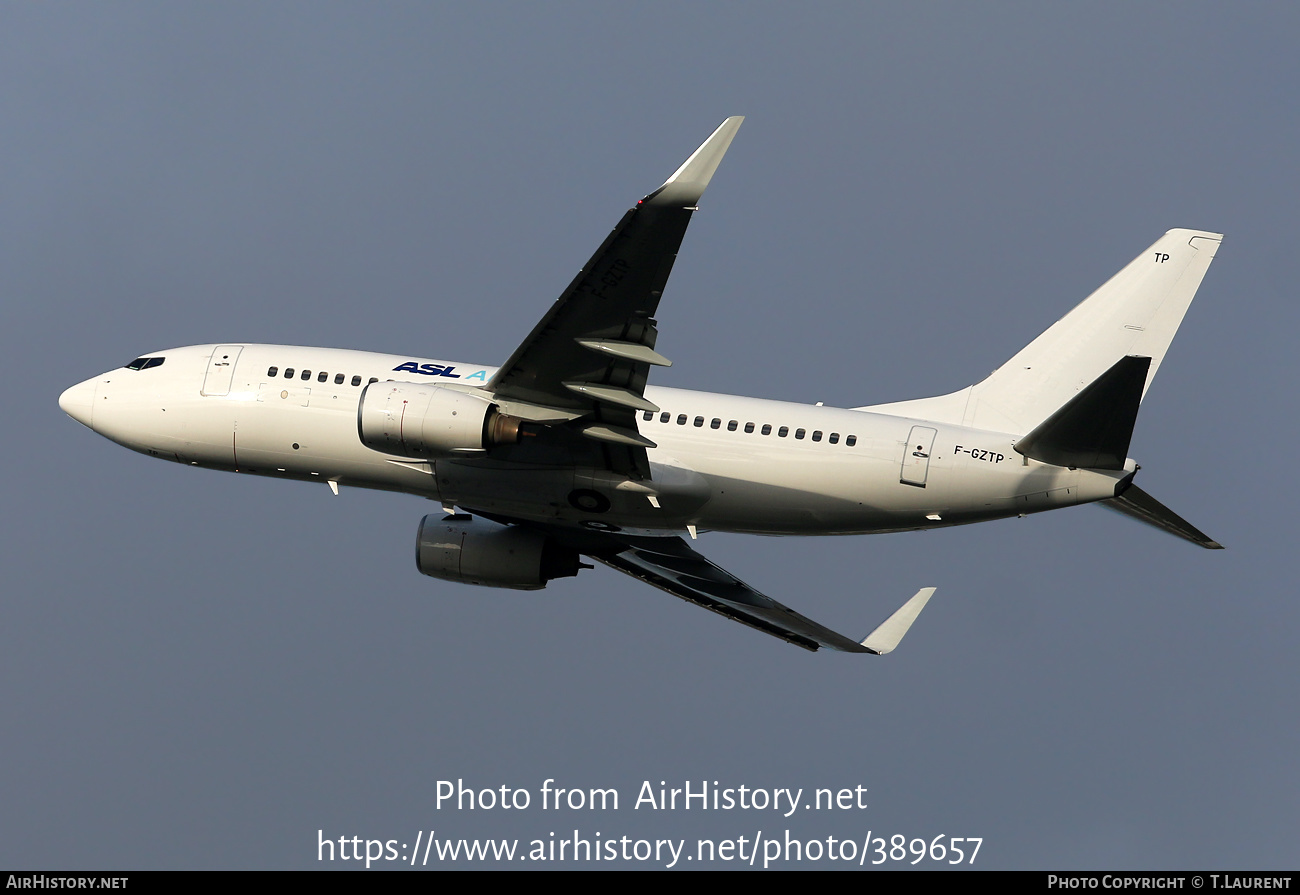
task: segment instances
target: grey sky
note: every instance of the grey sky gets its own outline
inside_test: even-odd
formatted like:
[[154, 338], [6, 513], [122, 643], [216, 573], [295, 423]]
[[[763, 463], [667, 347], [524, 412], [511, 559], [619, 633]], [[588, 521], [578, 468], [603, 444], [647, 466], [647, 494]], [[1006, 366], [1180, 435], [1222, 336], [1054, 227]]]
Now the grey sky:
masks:
[[[317, 833], [406, 841], [431, 827], [446, 836], [546, 837], [548, 833], [729, 838], [749, 834], [983, 836], [978, 868], [1288, 868], [1297, 865], [1296, 540], [1296, 234], [1300, 14], [1287, 5], [927, 5], [922, 8], [778, 5], [248, 4], [8, 4], [0, 8], [0, 336], [9, 386], [1, 392], [4, 503], [0, 864], [44, 868], [315, 867]], [[224, 340], [339, 346], [494, 364], [512, 351], [630, 203], [659, 184], [726, 115], [748, 116], [693, 222], [660, 311], [660, 350], [676, 361], [655, 383], [846, 406], [950, 391], [984, 376], [1172, 226], [1224, 231], [1228, 236], [1144, 405], [1132, 447], [1143, 487], [1229, 548], [1208, 553], [1095, 507], [935, 533], [823, 540], [703, 535], [703, 552], [763, 590], [838, 630], [865, 632], [920, 585], [940, 590], [899, 651], [885, 659], [804, 653], [600, 568], [533, 594], [458, 587], [418, 576], [410, 547], [426, 501], [185, 469], [128, 453], [64, 417], [55, 403], [62, 388], [153, 349]], [[782, 818], [769, 812], [649, 812], [629, 806], [645, 780], [773, 787], [869, 787], [868, 810]], [[617, 786], [627, 807], [603, 814], [437, 811], [434, 782], [462, 778], [476, 786]]]

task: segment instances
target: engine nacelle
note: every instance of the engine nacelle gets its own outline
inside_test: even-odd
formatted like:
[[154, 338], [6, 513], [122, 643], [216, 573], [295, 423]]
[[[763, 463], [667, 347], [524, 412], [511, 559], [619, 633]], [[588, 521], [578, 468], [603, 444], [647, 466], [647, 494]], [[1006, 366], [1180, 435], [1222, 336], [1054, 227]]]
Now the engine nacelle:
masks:
[[423, 517], [417, 535], [417, 568], [424, 575], [456, 582], [496, 587], [533, 590], [542, 588], [553, 578], [575, 576], [583, 565], [576, 550], [561, 545], [540, 532], [525, 527], [501, 524], [461, 514], [443, 517], [435, 514]]
[[489, 400], [478, 395], [439, 386], [390, 381], [370, 383], [362, 393], [358, 409], [358, 431], [362, 443], [375, 450], [407, 457], [426, 457], [450, 454], [454, 452], [483, 450], [492, 445], [516, 443], [519, 435], [519, 420], [499, 413]]

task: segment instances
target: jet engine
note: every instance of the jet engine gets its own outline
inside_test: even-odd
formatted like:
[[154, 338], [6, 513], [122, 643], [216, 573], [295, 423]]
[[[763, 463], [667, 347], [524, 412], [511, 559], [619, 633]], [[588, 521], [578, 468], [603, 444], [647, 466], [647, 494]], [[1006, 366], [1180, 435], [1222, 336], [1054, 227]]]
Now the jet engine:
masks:
[[389, 381], [369, 384], [362, 394], [358, 409], [358, 433], [363, 444], [378, 451], [409, 457], [427, 457], [459, 452], [484, 450], [493, 445], [517, 443], [521, 420], [501, 413], [485, 397], [446, 387]]
[[417, 568], [422, 574], [450, 581], [487, 586], [531, 590], [541, 589], [553, 578], [575, 576], [581, 568], [593, 567], [580, 562], [577, 551], [559, 544], [541, 532], [521, 526], [501, 524], [463, 514], [442, 517], [435, 514], [423, 517], [417, 535]]

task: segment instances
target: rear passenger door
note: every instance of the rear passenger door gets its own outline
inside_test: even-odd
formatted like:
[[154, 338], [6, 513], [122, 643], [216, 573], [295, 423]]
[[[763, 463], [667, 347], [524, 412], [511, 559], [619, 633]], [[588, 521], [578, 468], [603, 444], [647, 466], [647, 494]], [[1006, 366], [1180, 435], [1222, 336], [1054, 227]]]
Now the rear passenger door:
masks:
[[899, 482], [922, 488], [926, 487], [933, 444], [937, 434], [937, 429], [921, 426], [913, 426], [909, 434], [909, 439], [904, 449]]

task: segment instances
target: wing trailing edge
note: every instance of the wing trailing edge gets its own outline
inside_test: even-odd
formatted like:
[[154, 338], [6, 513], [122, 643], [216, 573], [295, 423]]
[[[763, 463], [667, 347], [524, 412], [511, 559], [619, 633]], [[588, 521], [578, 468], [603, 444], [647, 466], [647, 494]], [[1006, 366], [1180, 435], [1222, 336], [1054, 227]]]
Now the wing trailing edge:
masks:
[[863, 640], [856, 641], [819, 624], [762, 593], [702, 556], [678, 536], [653, 537], [546, 527], [551, 536], [595, 560], [682, 599], [810, 651], [826, 648], [839, 651], [883, 655], [894, 651], [936, 588], [922, 588]]

